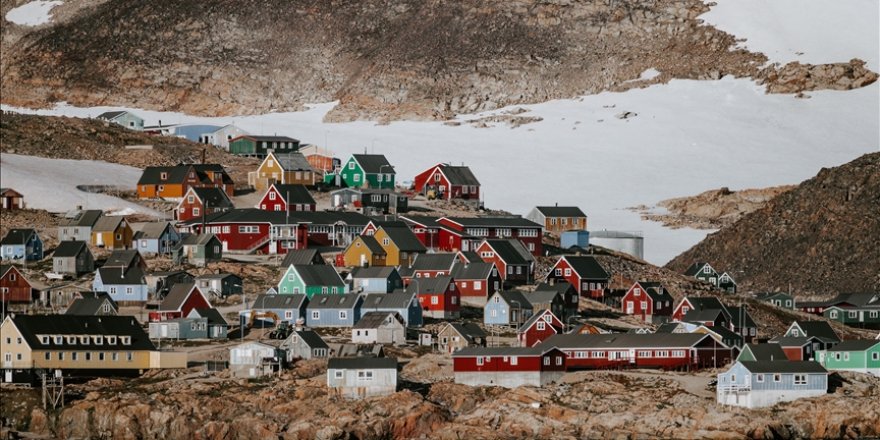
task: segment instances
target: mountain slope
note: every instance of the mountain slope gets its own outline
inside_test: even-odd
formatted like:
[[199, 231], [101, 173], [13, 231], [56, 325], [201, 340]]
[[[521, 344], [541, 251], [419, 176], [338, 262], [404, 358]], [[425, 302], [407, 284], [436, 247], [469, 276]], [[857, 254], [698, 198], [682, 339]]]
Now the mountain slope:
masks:
[[880, 291], [880, 153], [872, 153], [835, 168], [821, 170], [817, 176], [774, 198], [765, 207], [746, 216], [731, 226], [721, 229], [670, 262], [666, 267], [681, 272], [694, 261], [710, 261], [715, 267], [731, 272], [744, 288], [755, 290], [787, 290], [790, 284], [794, 293], [825, 295], [841, 292]]
[[[2, 56], [2, 101], [9, 105], [44, 106], [62, 100], [80, 106], [115, 105], [207, 115], [249, 114], [299, 109], [304, 103], [341, 101], [327, 119], [429, 119], [498, 108], [506, 105], [575, 97], [588, 93], [638, 87], [675, 78], [708, 79], [731, 75], [769, 81], [768, 87], [786, 94], [816, 88], [854, 88], [873, 82], [877, 77], [858, 61], [836, 65], [828, 71], [801, 65], [759, 68], [768, 59], [764, 55], [735, 48], [735, 37], [704, 24], [698, 17], [709, 9], [701, 0], [635, 0], [603, 2], [476, 0], [342, 0], [315, 2], [303, 0], [153, 0], [121, 0], [100, 3], [74, 2], [57, 7], [58, 18], [54, 24], [28, 29], [4, 21]], [[639, 80], [641, 73], [652, 68], [662, 73], [654, 79]]]

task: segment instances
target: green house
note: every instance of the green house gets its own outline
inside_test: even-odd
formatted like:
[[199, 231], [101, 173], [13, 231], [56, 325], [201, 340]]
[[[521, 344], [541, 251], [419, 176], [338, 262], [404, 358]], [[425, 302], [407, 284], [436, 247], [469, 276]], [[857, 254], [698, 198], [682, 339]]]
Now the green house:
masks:
[[795, 310], [795, 301], [793, 297], [787, 293], [777, 292], [772, 292], [768, 293], [760, 293], [755, 296], [757, 300], [768, 303], [777, 307], [791, 310]]
[[848, 371], [867, 373], [880, 377], [880, 340], [846, 340], [827, 350], [819, 351], [817, 357], [819, 363], [829, 370]]
[[765, 343], [761, 344], [746, 344], [742, 349], [736, 360], [740, 362], [745, 361], [783, 361], [788, 359], [780, 344], [776, 343]]
[[229, 150], [231, 154], [243, 156], [250, 156], [265, 157], [270, 150], [281, 154], [298, 151], [300, 145], [300, 141], [296, 139], [284, 136], [263, 136], [243, 135], [229, 140]]
[[876, 306], [852, 307], [854, 308], [834, 306], [828, 308], [823, 312], [823, 316], [827, 318], [849, 326], [863, 328], [880, 329], [880, 305]]
[[316, 294], [342, 294], [347, 293], [347, 285], [332, 266], [326, 265], [290, 265], [285, 271], [278, 285], [277, 293], [282, 294], [306, 294], [310, 299]]
[[393, 167], [384, 155], [366, 154], [354, 154], [343, 166], [340, 172], [341, 177], [348, 187], [365, 187], [377, 189], [382, 188], [395, 188], [395, 172]]
[[716, 270], [707, 262], [695, 262], [685, 271], [685, 275], [689, 277], [693, 277], [699, 280], [707, 282], [717, 286], [719, 276]]

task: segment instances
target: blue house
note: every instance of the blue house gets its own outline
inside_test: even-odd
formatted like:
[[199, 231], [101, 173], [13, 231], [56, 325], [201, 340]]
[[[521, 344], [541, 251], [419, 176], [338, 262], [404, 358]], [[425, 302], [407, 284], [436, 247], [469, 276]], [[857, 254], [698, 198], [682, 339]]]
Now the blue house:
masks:
[[0, 259], [5, 260], [19, 260], [26, 255], [27, 261], [38, 261], [43, 259], [43, 245], [42, 241], [37, 233], [34, 229], [11, 229], [4, 238], [0, 242]]
[[120, 267], [105, 267], [99, 268], [96, 272], [92, 290], [96, 292], [107, 292], [115, 302], [121, 305], [139, 305], [145, 303], [148, 298], [148, 289], [143, 270], [138, 265], [130, 268]]
[[372, 267], [355, 267], [349, 276], [351, 283], [350, 291], [362, 293], [390, 293], [397, 289], [403, 288], [403, 281], [399, 273], [396, 268], [388, 266], [374, 266]]
[[353, 327], [356, 322], [360, 319], [363, 300], [361, 296], [357, 294], [319, 294], [312, 297], [306, 309], [306, 324], [310, 327]]
[[306, 308], [309, 301], [308, 297], [304, 294], [259, 294], [255, 300], [250, 310], [245, 311], [240, 314], [249, 319], [251, 313], [255, 312], [261, 315], [268, 313], [273, 313], [278, 316], [281, 321], [291, 324], [295, 323], [297, 319], [305, 318]]
[[718, 374], [716, 390], [718, 404], [755, 408], [771, 406], [781, 402], [824, 395], [828, 389], [828, 371], [818, 363], [811, 361], [784, 361], [737, 361], [728, 371]]
[[533, 309], [532, 305], [528, 299], [522, 292], [515, 290], [510, 291], [496, 292], [490, 296], [484, 308], [484, 324], [491, 325], [520, 326], [530, 318], [533, 313]]
[[134, 249], [138, 250], [144, 256], [170, 253], [172, 249], [176, 247], [181, 240], [180, 234], [167, 222], [158, 222], [154, 223], [147, 223], [138, 231], [134, 234], [133, 239]]
[[415, 292], [406, 293], [401, 290], [397, 292], [388, 294], [378, 293], [365, 295], [361, 309], [361, 313], [365, 314], [369, 312], [396, 312], [403, 318], [405, 327], [421, 327], [423, 324], [423, 315], [421, 307]]

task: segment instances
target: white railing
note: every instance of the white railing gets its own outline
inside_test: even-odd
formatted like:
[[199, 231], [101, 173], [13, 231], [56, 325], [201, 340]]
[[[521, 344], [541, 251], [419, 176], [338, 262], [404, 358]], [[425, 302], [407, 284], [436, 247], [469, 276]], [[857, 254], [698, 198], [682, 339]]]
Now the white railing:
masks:
[[727, 394], [731, 394], [746, 393], [751, 391], [750, 385], [718, 385], [717, 388], [719, 392]]

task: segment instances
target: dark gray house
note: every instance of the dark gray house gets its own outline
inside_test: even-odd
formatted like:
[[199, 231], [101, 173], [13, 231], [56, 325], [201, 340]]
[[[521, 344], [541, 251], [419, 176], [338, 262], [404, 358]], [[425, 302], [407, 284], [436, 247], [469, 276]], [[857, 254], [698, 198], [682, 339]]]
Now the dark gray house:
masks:
[[85, 241], [79, 241], [70, 240], [60, 242], [53, 255], [53, 272], [61, 274], [72, 274], [77, 277], [80, 274], [91, 272], [95, 270], [94, 258]]
[[105, 292], [80, 292], [78, 297], [73, 300], [65, 312], [66, 315], [93, 316], [110, 316], [118, 314], [118, 306], [114, 300]]
[[353, 269], [349, 276], [351, 287], [350, 291], [356, 293], [390, 293], [397, 289], [403, 288], [403, 281], [396, 268], [388, 266], [373, 266], [371, 267], [357, 267]]
[[322, 265], [326, 263], [318, 250], [313, 248], [307, 249], [293, 249], [288, 251], [280, 265], [282, 267], [286, 268], [292, 265]]
[[323, 339], [314, 330], [305, 330], [301, 329], [295, 331], [282, 342], [280, 348], [286, 351], [288, 363], [298, 359], [311, 359], [328, 358], [330, 350], [329, 347]]
[[230, 295], [240, 295], [243, 291], [243, 281], [241, 277], [237, 275], [226, 273], [213, 274], [201, 275], [195, 278], [196, 284], [202, 291], [214, 297], [226, 297]]
[[402, 318], [406, 327], [421, 327], [423, 324], [423, 311], [418, 299], [416, 292], [405, 292], [401, 290], [388, 294], [377, 293], [365, 295], [361, 309], [362, 313], [373, 312], [397, 312]]
[[58, 228], [58, 241], [69, 241], [71, 240], [89, 242], [91, 239], [92, 229], [104, 213], [100, 210], [86, 210], [78, 209], [65, 215], [65, 219], [60, 222]]

